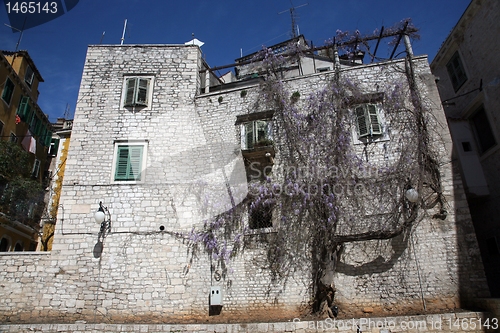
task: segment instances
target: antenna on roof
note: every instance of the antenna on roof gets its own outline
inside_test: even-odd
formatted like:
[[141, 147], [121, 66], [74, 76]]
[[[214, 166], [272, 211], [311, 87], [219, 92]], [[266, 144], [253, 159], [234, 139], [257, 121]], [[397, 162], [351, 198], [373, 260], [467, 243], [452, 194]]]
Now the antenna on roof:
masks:
[[125, 19], [123, 31], [121, 39], [121, 41], [120, 45], [124, 45], [123, 44], [125, 37], [126, 28], [127, 24], [127, 19]]
[[66, 108], [64, 114], [64, 119], [69, 119], [70, 113], [70, 106], [68, 102], [66, 105]]
[[102, 44], [103, 39], [105, 35], [105, 31], [103, 31], [99, 44]]
[[292, 0], [290, 0], [290, 1], [292, 7], [287, 10], [277, 13], [280, 14], [284, 13], [288, 11], [290, 12], [292, 28], [291, 32], [292, 34], [292, 38], [294, 38], [298, 36], [297, 30], [298, 32], [298, 27], [296, 24], [297, 17], [295, 11], [295, 9], [306, 6], [309, 4], [307, 3], [303, 4], [296, 7], [293, 5]]

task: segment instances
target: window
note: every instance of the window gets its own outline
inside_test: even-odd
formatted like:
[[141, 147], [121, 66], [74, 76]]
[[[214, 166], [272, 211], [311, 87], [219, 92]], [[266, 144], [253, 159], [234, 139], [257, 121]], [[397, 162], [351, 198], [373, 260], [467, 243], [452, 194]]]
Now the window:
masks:
[[8, 238], [3, 237], [0, 242], [0, 252], [7, 252], [9, 251], [10, 243]]
[[483, 106], [481, 106], [475, 114], [470, 117], [470, 121], [472, 125], [473, 129], [480, 152], [483, 153], [492, 147], [496, 145], [496, 141], [489, 122], [487, 115]]
[[32, 171], [32, 177], [34, 178], [38, 178], [40, 169], [40, 160], [36, 159], [35, 160]]
[[17, 110], [17, 115], [19, 116], [21, 120], [25, 122], [29, 122], [31, 117], [31, 107], [29, 103], [29, 97], [27, 96], [22, 96]]
[[24, 246], [21, 244], [23, 243], [17, 242], [14, 248], [15, 253], [16, 252], [20, 252], [24, 251]]
[[1, 135], [2, 137], [4, 124], [1, 120], [0, 122], [0, 137]]
[[123, 107], [133, 107], [135, 106], [146, 107], [150, 106], [150, 102], [152, 97], [152, 77], [125, 77], [123, 96]]
[[11, 133], [9, 139], [10, 142], [15, 143], [17, 142], [17, 136], [13, 133]]
[[379, 112], [375, 104], [363, 104], [355, 107], [356, 126], [358, 138], [369, 136], [382, 135], [383, 131], [380, 119]]
[[273, 144], [272, 139], [272, 122], [264, 120], [257, 120], [248, 122], [241, 125], [241, 143], [242, 149], [252, 149], [259, 146], [269, 146]]
[[53, 157], [57, 156], [58, 149], [59, 147], [60, 139], [54, 138], [52, 138], [51, 141], [48, 153], [48, 155]]
[[10, 100], [11, 101], [14, 89], [14, 85], [12, 81], [8, 78], [7, 77], [5, 84], [4, 83], [4, 88], [2, 94], [2, 99], [8, 104], [10, 104]]
[[449, 75], [455, 92], [467, 81], [467, 77], [462, 63], [459, 54], [457, 50], [454, 54], [446, 66]]
[[34, 73], [32, 68], [30, 67], [32, 66], [27, 66], [24, 79], [27, 85], [31, 88], [31, 87], [33, 83], [34, 77]]
[[273, 204], [265, 204], [254, 206], [253, 204], [249, 204], [249, 225], [250, 229], [254, 229], [269, 228], [273, 227], [272, 220], [272, 216]]
[[145, 143], [117, 143], [115, 146], [115, 158], [113, 176], [113, 180], [117, 182], [125, 182], [129, 181], [135, 182], [144, 180], [143, 173], [145, 165]]

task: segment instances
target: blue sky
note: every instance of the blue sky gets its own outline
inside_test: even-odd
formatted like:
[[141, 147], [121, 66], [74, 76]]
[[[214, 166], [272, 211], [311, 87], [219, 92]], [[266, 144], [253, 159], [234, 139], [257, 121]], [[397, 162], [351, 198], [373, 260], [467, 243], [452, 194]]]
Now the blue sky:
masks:
[[[91, 44], [99, 44], [104, 31], [103, 44], [119, 44], [125, 19], [128, 21], [124, 44], [180, 44], [192, 39], [192, 34], [206, 44], [201, 48], [209, 65], [213, 67], [233, 63], [242, 50], [244, 55], [257, 51], [264, 45], [268, 46], [288, 39], [291, 33], [290, 0], [221, 0], [213, 1], [191, 0], [81, 0], [72, 10], [52, 21], [25, 31], [19, 49], [28, 51], [45, 80], [39, 87], [40, 94], [39, 105], [52, 122], [63, 115], [67, 104], [74, 113], [87, 46]], [[369, 34], [383, 26], [389, 27], [405, 18], [411, 18], [415, 26], [420, 29], [420, 39], [413, 42], [414, 54], [428, 54], [430, 62], [469, 4], [471, 0], [420, 0], [416, 1], [402, 0], [345, 0], [341, 1], [313, 0], [293, 0], [293, 5], [297, 6], [296, 13], [300, 33], [317, 46], [334, 36], [337, 29], [353, 31], [357, 29], [363, 34]], [[4, 6], [0, 10], [0, 50], [14, 50], [20, 35], [3, 24], [10, 24]], [[392, 48], [386, 45], [381, 45], [376, 55], [388, 57]]]

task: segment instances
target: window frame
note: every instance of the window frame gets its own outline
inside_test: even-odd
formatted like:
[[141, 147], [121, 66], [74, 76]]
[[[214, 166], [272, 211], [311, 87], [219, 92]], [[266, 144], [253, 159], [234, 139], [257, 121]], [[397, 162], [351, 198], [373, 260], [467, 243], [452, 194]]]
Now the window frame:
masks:
[[[139, 109], [150, 110], [152, 104], [154, 81], [154, 76], [150, 75], [124, 75], [122, 90], [121, 101], [120, 100], [122, 110]], [[138, 102], [137, 99], [141, 88], [140, 85], [141, 80], [147, 81], [147, 85], [145, 94], [146, 98], [146, 102]], [[132, 100], [129, 104], [127, 101], [130, 93], [129, 88], [129, 83], [132, 80], [137, 80], [134, 85], [134, 89], [132, 91]]]
[[[112, 183], [117, 184], [132, 184], [143, 183], [145, 180], [145, 173], [147, 157], [147, 153], [148, 141], [122, 141], [124, 142], [117, 141], [114, 145], [113, 159], [112, 166], [111, 175], [111, 179]], [[123, 147], [141, 147], [141, 153], [139, 165], [140, 172], [138, 174], [138, 178], [132, 179], [117, 179], [118, 165], [120, 161], [119, 153]], [[129, 171], [129, 161], [127, 161], [127, 174]]]
[[[255, 144], [256, 144], [264, 140], [273, 141], [273, 123], [271, 119], [257, 119], [250, 121], [244, 122], [240, 124], [240, 142], [242, 150], [248, 150], [255, 149]], [[265, 123], [265, 136], [263, 139], [259, 139], [259, 131], [258, 124], [261, 123]], [[250, 147], [248, 140], [248, 133], [252, 133], [252, 139], [254, 140]], [[247, 126], [248, 128], [250, 124], [253, 130], [250, 132], [247, 131]]]
[[446, 64], [446, 69], [452, 85], [455, 93], [468, 81], [468, 77], [465, 68], [458, 50], [452, 55], [452, 56]]
[[[8, 105], [10, 106], [11, 101], [12, 103], [12, 98], [14, 95], [15, 87], [16, 89], [15, 85], [9, 77], [7, 77], [4, 83], [4, 86], [2, 91], [2, 95], [1, 97], [4, 102]], [[9, 81], [12, 86], [8, 85]], [[8, 97], [6, 100], [6, 95], [8, 95]], [[10, 88], [7, 87], [9, 86]]]
[[[355, 122], [356, 131], [358, 140], [367, 137], [381, 137], [384, 133], [384, 128], [378, 104], [374, 103], [361, 103], [353, 106]], [[362, 134], [360, 127], [360, 122], [364, 122], [363, 123], [365, 129]], [[362, 109], [362, 115], [358, 114], [359, 109]], [[374, 130], [374, 127], [378, 127], [379, 128]], [[373, 110], [369, 109], [373, 106]]]
[[[481, 104], [468, 118], [469, 123], [473, 133], [476, 146], [479, 153], [481, 155], [485, 154], [498, 145], [498, 141], [492, 128], [490, 118], [483, 104]], [[482, 113], [484, 123], [481, 129], [479, 129], [474, 120], [481, 114]], [[483, 146], [484, 142], [484, 138], [485, 133], [490, 136], [490, 139], [493, 139], [493, 143], [487, 147]]]
[[34, 80], [35, 74], [33, 69], [29, 64], [26, 68], [25, 74], [24, 77], [24, 81], [31, 90]]

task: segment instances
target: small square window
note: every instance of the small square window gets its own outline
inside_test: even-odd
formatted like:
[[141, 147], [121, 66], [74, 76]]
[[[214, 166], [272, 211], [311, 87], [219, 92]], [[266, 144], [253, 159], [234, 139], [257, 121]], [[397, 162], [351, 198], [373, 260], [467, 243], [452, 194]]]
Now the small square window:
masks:
[[140, 107], [147, 108], [151, 106], [153, 77], [145, 76], [137, 76], [133, 77], [126, 77], [124, 81], [123, 94], [123, 107]]
[[113, 180], [116, 182], [139, 182], [144, 180], [144, 173], [146, 154], [145, 150], [146, 144], [144, 143], [132, 143], [129, 142], [125, 143], [115, 143], [115, 152], [113, 168]]
[[355, 107], [356, 126], [358, 138], [369, 136], [376, 136], [384, 134], [382, 128], [378, 109], [375, 104], [363, 104]]
[[27, 66], [25, 74], [25, 78], [24, 79], [27, 85], [31, 88], [31, 87], [33, 83], [34, 77], [34, 73], [32, 68], [30, 67], [32, 66]]
[[14, 90], [14, 85], [12, 81], [8, 78], [7, 77], [5, 84], [4, 83], [4, 88], [2, 94], [2, 99], [9, 105], [11, 101]]
[[457, 50], [454, 54], [446, 66], [449, 75], [455, 92], [467, 81], [467, 77], [459, 54]]

